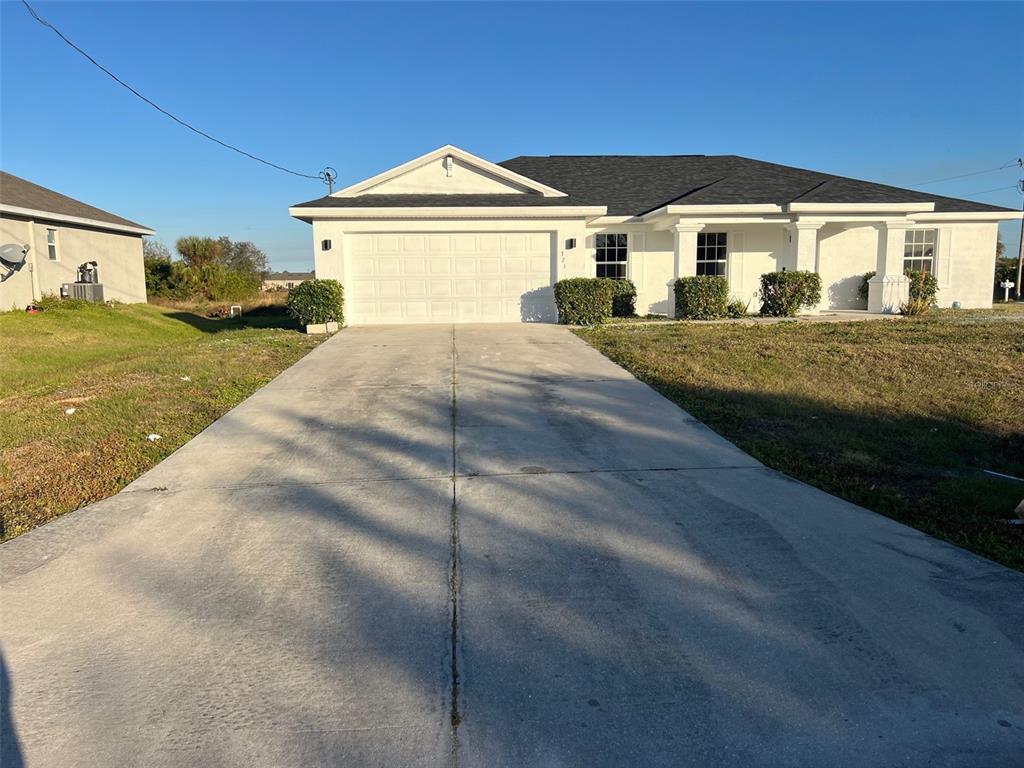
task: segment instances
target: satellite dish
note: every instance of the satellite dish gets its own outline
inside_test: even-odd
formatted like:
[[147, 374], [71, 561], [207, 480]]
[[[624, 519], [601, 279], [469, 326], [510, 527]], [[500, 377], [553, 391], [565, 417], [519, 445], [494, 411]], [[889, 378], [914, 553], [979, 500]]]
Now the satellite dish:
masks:
[[29, 245], [5, 244], [0, 247], [0, 264], [9, 269], [16, 271], [24, 265], [26, 255], [29, 250]]

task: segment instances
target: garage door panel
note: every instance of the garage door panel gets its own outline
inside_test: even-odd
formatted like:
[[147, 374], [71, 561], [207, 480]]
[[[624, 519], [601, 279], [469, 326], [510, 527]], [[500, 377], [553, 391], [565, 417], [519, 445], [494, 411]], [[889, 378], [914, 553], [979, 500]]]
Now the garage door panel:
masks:
[[403, 258], [402, 262], [403, 266], [403, 273], [406, 275], [423, 275], [427, 274], [427, 262], [426, 258], [414, 256]]
[[431, 280], [429, 286], [430, 296], [433, 298], [445, 298], [453, 296], [452, 284], [450, 280]]
[[399, 234], [355, 234], [348, 236], [349, 250], [348, 274], [352, 277], [346, 281], [347, 315], [350, 323], [505, 322], [527, 319], [552, 321], [556, 319], [551, 288], [551, 251], [553, 240], [550, 233], [457, 233]]

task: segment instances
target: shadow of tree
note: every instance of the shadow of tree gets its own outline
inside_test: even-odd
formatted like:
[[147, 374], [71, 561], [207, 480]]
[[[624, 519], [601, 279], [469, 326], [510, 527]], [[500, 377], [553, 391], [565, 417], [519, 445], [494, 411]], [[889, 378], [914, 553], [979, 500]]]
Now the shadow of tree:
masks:
[[[96, 759], [106, 764], [447, 765], [457, 749], [460, 765], [762, 765], [781, 755], [789, 765], [891, 765], [911, 754], [938, 765], [1005, 764], [1021, 749], [1022, 681], [1006, 676], [1024, 653], [1024, 578], [757, 466], [564, 332], [505, 341], [486, 328], [451, 345], [427, 333], [399, 351], [384, 335], [342, 333], [154, 470], [127, 493], [61, 520], [65, 536], [104, 513], [123, 516], [122, 524], [71, 549], [58, 561], [13, 572], [5, 561], [7, 612], [20, 637], [54, 636], [48, 646], [19, 653], [20, 723], [43, 764]], [[458, 746], [451, 720], [452, 599], [458, 605], [457, 658], [460, 675]], [[63, 743], [46, 743], [45, 710], [60, 711]], [[45, 528], [11, 544], [44, 555]], [[461, 580], [451, 585], [453, 499]], [[757, 407], [791, 408], [800, 404], [765, 401]], [[76, 681], [55, 693], [52, 680]]]
[[0, 653], [0, 764], [6, 768], [23, 768], [24, 762], [17, 731], [11, 714], [12, 688], [7, 666], [2, 653]]
[[273, 307], [268, 307], [246, 313], [239, 317], [233, 318], [217, 318], [207, 317], [188, 312], [172, 312], [167, 314], [168, 317], [191, 326], [205, 333], [213, 334], [229, 330], [237, 330], [247, 328], [277, 328], [291, 330], [301, 330], [302, 326], [290, 315]]

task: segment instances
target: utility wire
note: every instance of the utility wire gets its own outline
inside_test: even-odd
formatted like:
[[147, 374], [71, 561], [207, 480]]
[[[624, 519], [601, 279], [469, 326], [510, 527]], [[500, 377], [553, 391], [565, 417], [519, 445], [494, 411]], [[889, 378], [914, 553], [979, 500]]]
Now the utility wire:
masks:
[[985, 194], [992, 192], [1007, 190], [1012, 189], [1018, 189], [1018, 185], [1010, 185], [997, 188], [973, 192], [962, 195], [963, 197], [967, 197]]
[[261, 163], [289, 174], [304, 178], [326, 181], [324, 174], [312, 175], [299, 172], [271, 162], [218, 139], [183, 120], [152, 101], [98, 62], [89, 54], [73, 42], [51, 23], [41, 17], [26, 0], [20, 0], [34, 19], [42, 25], [52, 31], [68, 45], [116, 82], [146, 103], [182, 126], [219, 145]]
[[910, 187], [918, 187], [925, 186], [941, 182], [964, 178], [997, 172], [1017, 165], [1017, 160], [1011, 162], [996, 168], [979, 171], [963, 174], [907, 185]]

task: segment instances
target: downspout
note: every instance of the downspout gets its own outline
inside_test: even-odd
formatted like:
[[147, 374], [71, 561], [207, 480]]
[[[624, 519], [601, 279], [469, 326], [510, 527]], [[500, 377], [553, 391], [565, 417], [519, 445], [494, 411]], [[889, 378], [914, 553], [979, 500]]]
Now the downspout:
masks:
[[38, 273], [37, 268], [37, 257], [35, 231], [35, 220], [29, 220], [29, 244], [30, 265], [32, 297], [32, 302], [34, 303], [41, 298]]

